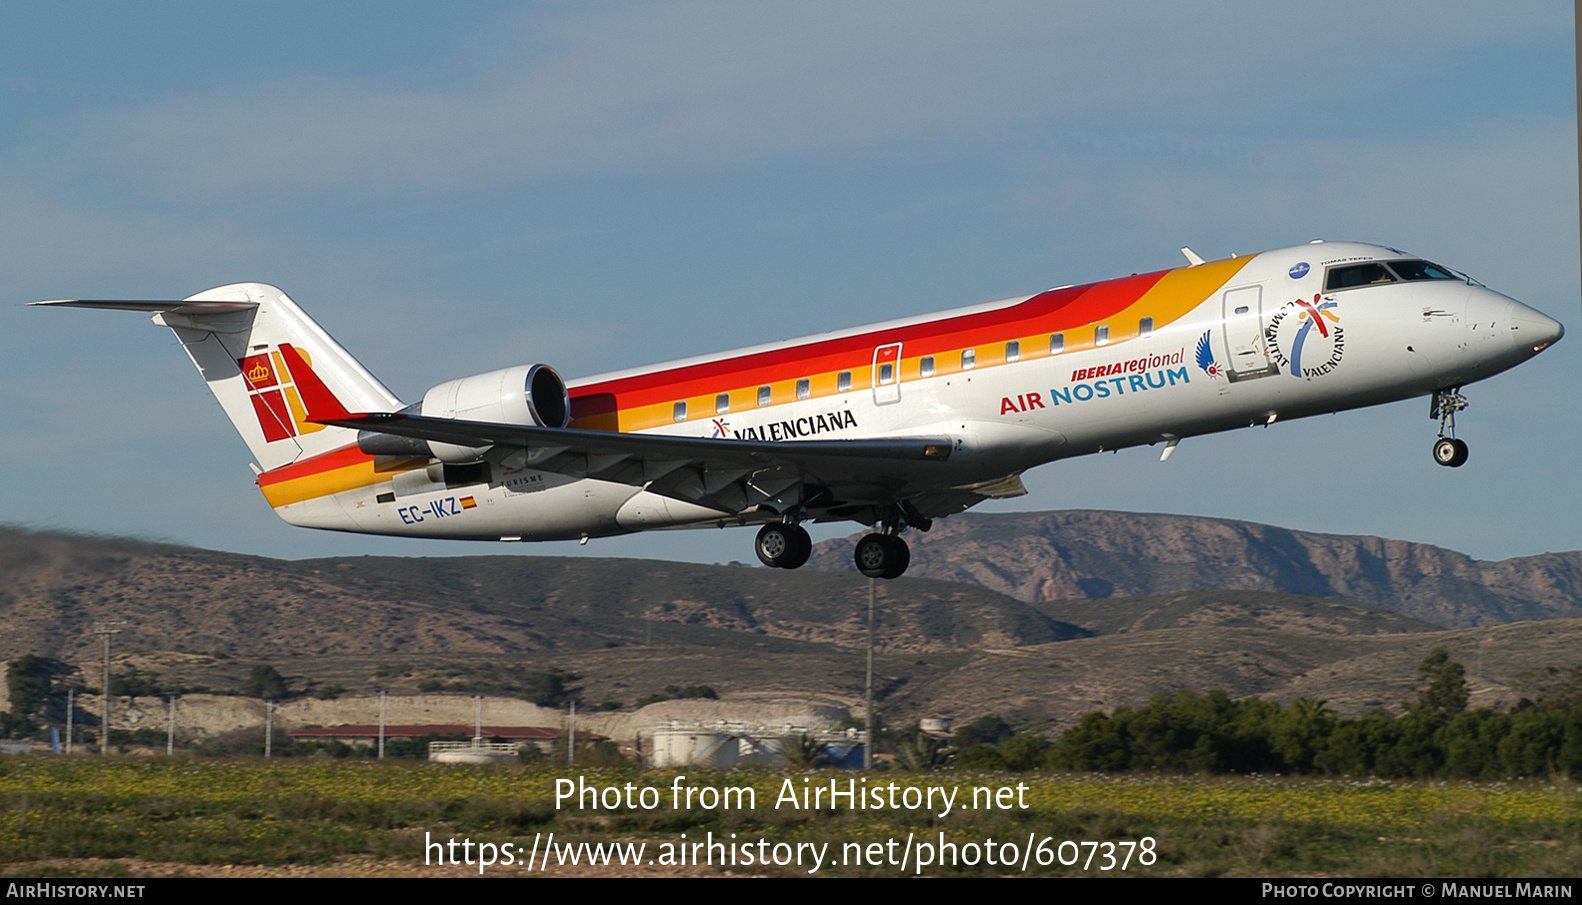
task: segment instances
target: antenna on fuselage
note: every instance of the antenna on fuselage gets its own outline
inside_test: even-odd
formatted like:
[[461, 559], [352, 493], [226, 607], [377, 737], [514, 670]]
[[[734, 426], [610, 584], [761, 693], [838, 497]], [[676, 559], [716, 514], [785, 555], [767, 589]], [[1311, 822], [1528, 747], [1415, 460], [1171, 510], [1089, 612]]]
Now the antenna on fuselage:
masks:
[[1189, 266], [1195, 267], [1204, 264], [1205, 260], [1188, 247], [1182, 247], [1180, 250], [1189, 262]]

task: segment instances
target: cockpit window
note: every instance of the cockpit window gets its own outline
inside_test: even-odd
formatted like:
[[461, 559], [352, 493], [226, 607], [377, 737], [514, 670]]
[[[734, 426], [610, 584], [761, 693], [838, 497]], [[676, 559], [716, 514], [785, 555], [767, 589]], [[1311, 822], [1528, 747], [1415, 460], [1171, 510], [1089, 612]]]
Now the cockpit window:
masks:
[[1370, 285], [1395, 282], [1395, 278], [1384, 265], [1376, 262], [1332, 268], [1328, 273], [1326, 280], [1326, 291], [1332, 291]]
[[1459, 280], [1460, 278], [1445, 268], [1424, 260], [1389, 261], [1389, 268], [1402, 279], [1408, 281], [1433, 280]]
[[1336, 267], [1329, 270], [1326, 281], [1326, 291], [1330, 291], [1403, 281], [1460, 280], [1465, 278], [1444, 267], [1421, 259], [1406, 259], [1386, 262], [1374, 262]]

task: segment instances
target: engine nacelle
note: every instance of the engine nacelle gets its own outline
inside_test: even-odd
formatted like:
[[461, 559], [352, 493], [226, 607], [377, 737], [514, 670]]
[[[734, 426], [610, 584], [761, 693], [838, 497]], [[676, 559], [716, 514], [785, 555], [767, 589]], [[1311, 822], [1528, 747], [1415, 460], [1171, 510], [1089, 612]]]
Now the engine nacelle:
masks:
[[[519, 366], [448, 381], [430, 389], [420, 403], [406, 410], [426, 417], [532, 426], [565, 427], [570, 419], [569, 393], [563, 380], [553, 368], [542, 364]], [[364, 431], [359, 433], [358, 445], [364, 452], [377, 455], [430, 456], [454, 465], [479, 461], [490, 447], [470, 447]]]

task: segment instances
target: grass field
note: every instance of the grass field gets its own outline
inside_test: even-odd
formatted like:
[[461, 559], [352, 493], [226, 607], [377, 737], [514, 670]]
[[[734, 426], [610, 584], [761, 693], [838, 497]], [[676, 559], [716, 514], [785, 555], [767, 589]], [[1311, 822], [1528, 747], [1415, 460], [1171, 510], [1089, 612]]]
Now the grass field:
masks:
[[[443, 766], [408, 762], [212, 760], [25, 756], [0, 760], [0, 873], [11, 876], [253, 873], [258, 874], [477, 874], [478, 866], [425, 864], [425, 838], [492, 843], [497, 857], [487, 874], [522, 873], [536, 839], [534, 874], [808, 874], [818, 845], [826, 845], [817, 873], [835, 875], [913, 874], [942, 875], [1406, 876], [1573, 876], [1582, 860], [1582, 788], [1571, 782], [1478, 783], [1024, 774], [875, 774], [708, 771], [687, 774], [629, 769], [558, 771], [540, 768]], [[789, 778], [791, 789], [877, 789], [880, 807], [792, 807], [782, 796]], [[571, 800], [556, 809], [556, 780], [580, 776], [590, 785], [617, 788], [621, 807], [578, 809]], [[584, 844], [646, 845], [638, 864], [589, 866]], [[582, 863], [542, 862], [550, 833]], [[756, 800], [711, 808], [701, 806], [727, 787]], [[691, 863], [688, 846], [717, 841], [713, 865]], [[907, 788], [918, 804], [929, 786], [939, 787], [933, 806], [907, 808]], [[674, 797], [691, 788], [692, 807], [672, 807]], [[945, 794], [958, 790], [949, 814], [941, 815]], [[518, 845], [511, 865], [504, 864], [504, 844]]]

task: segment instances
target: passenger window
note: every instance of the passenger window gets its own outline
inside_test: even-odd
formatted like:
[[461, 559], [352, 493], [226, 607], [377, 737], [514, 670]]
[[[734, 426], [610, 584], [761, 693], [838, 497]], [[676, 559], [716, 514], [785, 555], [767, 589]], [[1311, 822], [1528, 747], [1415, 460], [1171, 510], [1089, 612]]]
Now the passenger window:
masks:
[[809, 378], [799, 378], [796, 384], [796, 399], [801, 400], [809, 398], [811, 394]]
[[894, 373], [894, 362], [885, 362], [880, 364], [879, 377], [879, 385], [888, 385], [894, 383], [895, 378]]
[[674, 404], [673, 413], [673, 420], [677, 423], [687, 421], [687, 403], [684, 401], [679, 401]]
[[974, 368], [976, 363], [976, 357], [975, 348], [962, 350], [961, 359], [961, 366], [962, 370], [970, 370]]
[[1234, 314], [1239, 315], [1245, 315], [1249, 312], [1250, 308], [1247, 306], [1239, 306], [1235, 308]]
[[1020, 346], [1019, 341], [1014, 340], [1006, 343], [1005, 352], [1005, 358], [1007, 362], [1014, 362], [1018, 360], [1020, 356]]
[[771, 403], [772, 397], [772, 391], [770, 386], [761, 386], [758, 390], [758, 406], [767, 406]]
[[1110, 340], [1109, 333], [1109, 325], [1098, 325], [1095, 329], [1095, 345], [1102, 346], [1108, 344]]
[[1379, 284], [1394, 282], [1394, 278], [1383, 264], [1372, 262], [1370, 263], [1333, 268], [1328, 273], [1326, 280], [1326, 291], [1330, 291]]
[[1154, 328], [1154, 319], [1151, 317], [1142, 317], [1139, 323], [1139, 331], [1140, 335], [1146, 336], [1152, 333]]
[[720, 414], [728, 412], [730, 407], [730, 398], [728, 393], [723, 393], [716, 396], [716, 412]]
[[1064, 345], [1064, 337], [1063, 333], [1055, 333], [1050, 335], [1050, 350], [1051, 354], [1058, 354], [1063, 351]]
[[934, 376], [935, 371], [935, 361], [934, 356], [924, 356], [920, 361], [920, 373], [923, 378]]
[[850, 371], [843, 371], [838, 374], [837, 388], [839, 392], [846, 392], [851, 389], [852, 381], [852, 376]]

